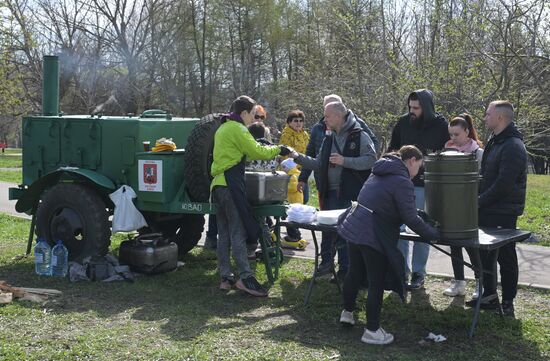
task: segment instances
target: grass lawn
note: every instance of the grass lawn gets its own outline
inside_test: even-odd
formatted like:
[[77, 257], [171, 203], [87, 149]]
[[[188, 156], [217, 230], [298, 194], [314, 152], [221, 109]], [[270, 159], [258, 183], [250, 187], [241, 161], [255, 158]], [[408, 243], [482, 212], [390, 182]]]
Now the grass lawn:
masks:
[[9, 182], [19, 184], [22, 182], [22, 172], [20, 171], [0, 170], [0, 181], [7, 182]]
[[[12, 154], [16, 154], [21, 152], [21, 149], [6, 149], [6, 154], [0, 154], [0, 168], [22, 168], [22, 157], [19, 155], [9, 155]], [[0, 170], [0, 181], [20, 184], [22, 181], [22, 174], [21, 170]]]
[[22, 149], [20, 148], [6, 148], [5, 150], [5, 154], [20, 154], [22, 153]]
[[518, 228], [525, 229], [534, 232], [541, 241], [540, 245], [550, 246], [550, 175], [536, 175], [528, 174], [527, 195], [527, 199], [524, 214], [518, 220]]
[[14, 155], [4, 154], [5, 155], [0, 154], [0, 168], [21, 168], [22, 166], [22, 156], [18, 155]]
[[[33, 273], [33, 257], [18, 259], [13, 257], [24, 252], [29, 222], [0, 214], [0, 278], [19, 286], [54, 288], [63, 291], [63, 296], [42, 305], [20, 300], [0, 307], [0, 360], [9, 360], [275, 360], [550, 360], [550, 292], [520, 288], [516, 304], [517, 319], [502, 319], [489, 312], [482, 313], [476, 335], [471, 341], [466, 338], [472, 312], [463, 306], [464, 298], [451, 299], [441, 294], [448, 281], [433, 277], [429, 278], [425, 289], [408, 296], [404, 305], [386, 293], [382, 316], [383, 326], [395, 335], [395, 344], [383, 347], [365, 345], [359, 341], [365, 324], [364, 305], [359, 302], [359, 324], [350, 329], [340, 327], [337, 321], [341, 310], [341, 298], [335, 287], [323, 279], [318, 282], [309, 307], [301, 305], [313, 262], [296, 259], [285, 261], [280, 279], [270, 288], [270, 297], [263, 299], [255, 299], [234, 291], [225, 294], [217, 289], [218, 282], [214, 252], [196, 249], [184, 259], [186, 265], [178, 271], [162, 275], [140, 277], [133, 283], [70, 283], [64, 279], [40, 278]], [[446, 336], [448, 340], [439, 344], [420, 345], [418, 341], [430, 332]], [[262, 265], [257, 265], [257, 275], [262, 283], [266, 280]], [[111, 248], [116, 253], [120, 237]]]

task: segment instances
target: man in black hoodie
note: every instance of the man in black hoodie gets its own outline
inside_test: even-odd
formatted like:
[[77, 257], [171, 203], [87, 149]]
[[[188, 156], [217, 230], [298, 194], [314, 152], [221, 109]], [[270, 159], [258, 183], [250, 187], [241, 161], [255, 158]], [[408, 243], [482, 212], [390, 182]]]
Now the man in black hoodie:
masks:
[[[514, 109], [512, 104], [507, 101], [495, 101], [490, 103], [486, 111], [485, 117], [486, 127], [493, 132], [484, 150], [481, 164], [478, 205], [479, 209], [479, 226], [515, 229], [518, 217], [523, 213], [525, 203], [527, 175], [527, 154], [522, 135], [514, 124]], [[502, 290], [502, 307], [505, 315], [514, 316], [513, 300], [517, 294], [518, 272], [518, 264], [515, 243], [511, 243], [498, 250], [498, 263], [500, 267]], [[498, 304], [496, 287], [497, 283], [496, 265], [491, 262], [495, 251], [481, 253], [483, 268], [493, 273], [484, 276], [482, 308], [496, 308]], [[470, 306], [476, 303], [469, 301]]]
[[[403, 145], [413, 145], [420, 149], [423, 154], [443, 149], [445, 144], [449, 140], [448, 123], [446, 119], [435, 111], [432, 91], [425, 89], [420, 89], [410, 93], [407, 101], [409, 112], [400, 117], [393, 130], [388, 152], [399, 150]], [[409, 289], [417, 289], [423, 286], [426, 273], [426, 265], [429, 254], [429, 244], [414, 242], [413, 246], [411, 282], [407, 285]], [[413, 180], [415, 187], [416, 207], [424, 210], [424, 192], [423, 169], [419, 173]], [[398, 246], [405, 258], [407, 274], [411, 272], [408, 265], [409, 241], [400, 240]]]

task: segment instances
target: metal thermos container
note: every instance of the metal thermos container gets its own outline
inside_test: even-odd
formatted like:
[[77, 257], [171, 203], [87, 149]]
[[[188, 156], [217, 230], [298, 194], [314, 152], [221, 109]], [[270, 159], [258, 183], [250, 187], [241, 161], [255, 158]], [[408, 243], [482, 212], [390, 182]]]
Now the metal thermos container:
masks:
[[425, 210], [429, 216], [439, 222], [442, 238], [448, 240], [478, 239], [478, 196], [479, 166], [474, 153], [464, 153], [452, 150], [447, 150], [441, 152], [430, 154], [425, 157], [424, 165], [425, 171], [424, 175], [425, 185]]

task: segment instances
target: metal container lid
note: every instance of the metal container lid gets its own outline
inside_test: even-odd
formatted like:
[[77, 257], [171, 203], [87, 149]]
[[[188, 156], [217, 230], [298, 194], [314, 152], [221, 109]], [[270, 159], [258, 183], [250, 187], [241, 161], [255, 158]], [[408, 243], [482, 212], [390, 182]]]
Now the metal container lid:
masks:
[[475, 159], [476, 156], [475, 153], [466, 153], [458, 151], [454, 149], [448, 149], [434, 153], [429, 154], [426, 156], [430, 159], [442, 159], [442, 158], [450, 160], [458, 160], [471, 159]]

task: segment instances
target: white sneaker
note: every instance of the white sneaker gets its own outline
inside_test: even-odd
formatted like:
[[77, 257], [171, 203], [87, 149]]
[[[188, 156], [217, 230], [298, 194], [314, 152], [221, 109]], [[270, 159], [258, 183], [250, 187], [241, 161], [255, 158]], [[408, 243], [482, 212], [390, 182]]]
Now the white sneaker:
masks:
[[456, 280], [452, 279], [451, 284], [448, 288], [444, 290], [443, 294], [447, 296], [453, 297], [458, 296], [464, 296], [466, 293], [466, 281], [464, 280]]
[[[479, 279], [476, 279], [476, 282], [475, 289], [472, 295], [472, 299], [477, 299], [479, 296], [478, 290], [480, 283]], [[483, 286], [481, 292], [483, 293]]]
[[354, 317], [353, 312], [343, 310], [340, 317], [340, 323], [350, 325], [355, 325], [355, 321]]
[[365, 328], [364, 333], [361, 339], [361, 341], [368, 344], [383, 345], [392, 343], [395, 337], [391, 333], [387, 333], [385, 330], [380, 327], [377, 331], [373, 332]]

